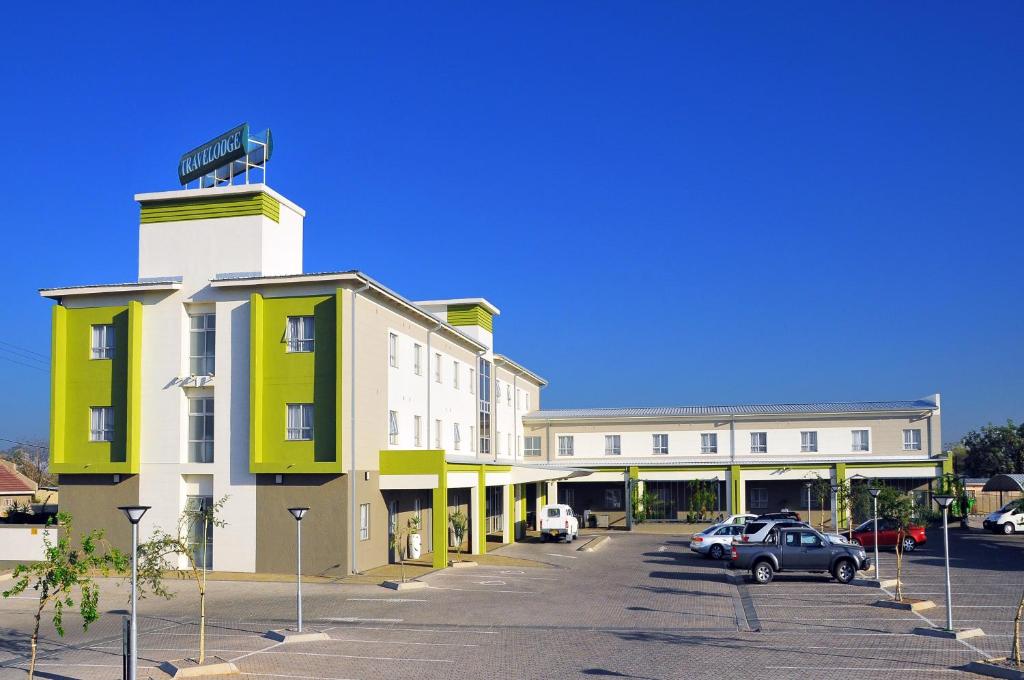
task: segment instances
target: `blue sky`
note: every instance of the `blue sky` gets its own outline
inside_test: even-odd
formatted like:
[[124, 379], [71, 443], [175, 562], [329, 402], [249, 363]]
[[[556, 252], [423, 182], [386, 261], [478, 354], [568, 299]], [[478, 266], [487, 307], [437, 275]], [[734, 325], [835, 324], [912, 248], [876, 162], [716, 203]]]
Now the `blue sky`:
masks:
[[306, 208], [306, 271], [359, 268], [413, 299], [483, 295], [500, 307], [497, 348], [549, 378], [544, 406], [641, 405], [912, 398], [942, 390], [945, 440], [986, 422], [1024, 417], [1024, 314], [1021, 307], [1024, 9], [1020, 3], [519, 3], [496, 7], [479, 3], [375, 3], [316, 12], [250, 2], [219, 10], [209, 3], [154, 13], [138, 6], [43, 13], [19, 2], [0, 29], [5, 258], [0, 291], [9, 334], [0, 352], [0, 438], [46, 437], [49, 375], [13, 346], [49, 355], [49, 302], [38, 298], [37, 287], [135, 279], [138, 211], [132, 193], [175, 188], [179, 154], [242, 121], [274, 129], [276, 145], [269, 183]]

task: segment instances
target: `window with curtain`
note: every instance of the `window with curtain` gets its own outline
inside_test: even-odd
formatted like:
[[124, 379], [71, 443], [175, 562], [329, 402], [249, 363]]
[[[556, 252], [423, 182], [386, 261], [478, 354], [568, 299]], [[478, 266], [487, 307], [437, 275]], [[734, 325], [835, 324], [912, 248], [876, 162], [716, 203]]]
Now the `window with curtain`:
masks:
[[388, 425], [389, 429], [389, 444], [397, 444], [398, 442], [399, 429], [398, 422], [398, 415], [397, 411], [391, 410], [389, 413], [389, 421]]
[[287, 440], [298, 441], [307, 441], [313, 439], [313, 404], [287, 404], [287, 431], [286, 436]]
[[572, 435], [558, 435], [558, 455], [563, 456], [574, 456], [574, 439]]
[[215, 367], [215, 347], [216, 319], [215, 314], [197, 314], [190, 316], [190, 374], [194, 376], [203, 376], [214, 375]]
[[461, 438], [460, 427], [458, 423], [453, 423], [453, 446], [454, 450], [460, 450], [461, 442]]
[[621, 455], [621, 435], [605, 435], [605, 455]]
[[442, 446], [442, 423], [441, 419], [435, 419], [434, 445], [436, 449], [440, 449]]
[[394, 368], [398, 368], [398, 339], [397, 335], [393, 333], [389, 333], [389, 365]]
[[866, 451], [870, 451], [870, 445], [869, 430], [852, 430], [852, 450], [856, 452]]
[[368, 540], [370, 537], [370, 504], [360, 504], [359, 512], [360, 524], [360, 540]]
[[458, 361], [453, 361], [453, 385], [454, 389], [459, 390], [459, 371], [460, 367]]
[[658, 455], [669, 454], [668, 436], [667, 434], [652, 434], [652, 453]]
[[415, 375], [422, 375], [422, 346], [418, 344], [414, 344], [413, 351], [413, 366]]
[[435, 353], [434, 378], [437, 383], [442, 383], [442, 357], [440, 353]]
[[818, 452], [818, 439], [816, 431], [803, 431], [801, 434], [801, 452]]
[[422, 445], [421, 429], [422, 425], [422, 418], [418, 415], [414, 415], [414, 446], [419, 447]]
[[99, 442], [113, 442], [114, 419], [113, 407], [108, 406], [90, 407], [90, 441]]
[[524, 456], [541, 456], [541, 436], [528, 436], [524, 438]]
[[701, 433], [701, 453], [709, 453], [713, 454], [718, 452], [717, 439], [717, 433]]
[[767, 453], [767, 432], [753, 432], [749, 434], [751, 443], [750, 448], [751, 453]]
[[314, 317], [310, 316], [289, 316], [287, 319], [287, 329], [286, 342], [287, 352], [314, 352]]
[[921, 431], [920, 429], [905, 429], [903, 432], [903, 450], [921, 450], [922, 446]]
[[90, 353], [91, 359], [112, 359], [114, 354], [114, 345], [115, 339], [114, 326], [109, 324], [92, 325], [91, 349]]

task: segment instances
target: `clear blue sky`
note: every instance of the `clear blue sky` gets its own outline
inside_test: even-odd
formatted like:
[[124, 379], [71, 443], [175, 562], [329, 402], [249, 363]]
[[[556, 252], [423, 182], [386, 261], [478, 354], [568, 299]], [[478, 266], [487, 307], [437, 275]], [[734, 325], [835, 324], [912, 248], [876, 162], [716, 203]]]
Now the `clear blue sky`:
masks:
[[[181, 152], [245, 120], [276, 133], [270, 184], [306, 208], [306, 271], [359, 268], [413, 299], [484, 295], [503, 310], [496, 324], [498, 348], [551, 380], [542, 400], [546, 406], [639, 405], [913, 398], [942, 390], [945, 440], [986, 422], [1024, 417], [1022, 233], [1024, 133], [1024, 6], [1019, 3], [517, 3], [496, 8], [479, 3], [393, 3], [304, 14], [293, 4], [247, 2], [147, 13], [135, 3], [112, 13], [93, 3], [78, 13], [38, 13], [23, 2], [9, 8], [0, 31], [5, 262], [1, 292], [8, 343], [49, 354], [49, 302], [37, 297], [37, 287], [135, 279], [138, 211], [132, 193], [176, 188], [175, 164]], [[48, 373], [3, 360], [0, 438], [46, 437]]]

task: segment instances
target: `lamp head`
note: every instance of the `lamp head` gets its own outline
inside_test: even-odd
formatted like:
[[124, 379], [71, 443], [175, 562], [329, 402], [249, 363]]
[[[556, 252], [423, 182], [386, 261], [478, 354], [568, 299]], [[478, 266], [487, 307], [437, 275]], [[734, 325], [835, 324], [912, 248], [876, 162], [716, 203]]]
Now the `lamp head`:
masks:
[[933, 498], [938, 505], [944, 509], [948, 508], [952, 503], [955, 500], [953, 496], [947, 495], [935, 495]]
[[297, 521], [301, 521], [308, 511], [310, 509], [307, 507], [295, 507], [287, 509]]
[[805, 482], [804, 485], [807, 489], [809, 489], [813, 486], [812, 482]]
[[841, 487], [840, 485], [836, 484], [831, 484], [831, 489], [833, 493], [838, 493], [838, 491]]
[[867, 489], [872, 498], [876, 498], [877, 499], [881, 491], [881, 488], [872, 486]]
[[122, 511], [130, 522], [130, 523], [134, 525], [139, 523], [146, 512], [152, 506], [121, 506], [117, 507]]

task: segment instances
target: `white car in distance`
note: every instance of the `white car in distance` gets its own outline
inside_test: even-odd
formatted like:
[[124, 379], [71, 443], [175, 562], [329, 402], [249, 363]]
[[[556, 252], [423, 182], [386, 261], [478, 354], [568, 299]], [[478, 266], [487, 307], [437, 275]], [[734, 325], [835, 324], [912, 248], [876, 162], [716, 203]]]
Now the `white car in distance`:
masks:
[[570, 543], [573, 539], [578, 537], [579, 531], [579, 523], [570, 506], [562, 504], [545, 505], [541, 508], [539, 529], [542, 541], [565, 539], [566, 543]]

